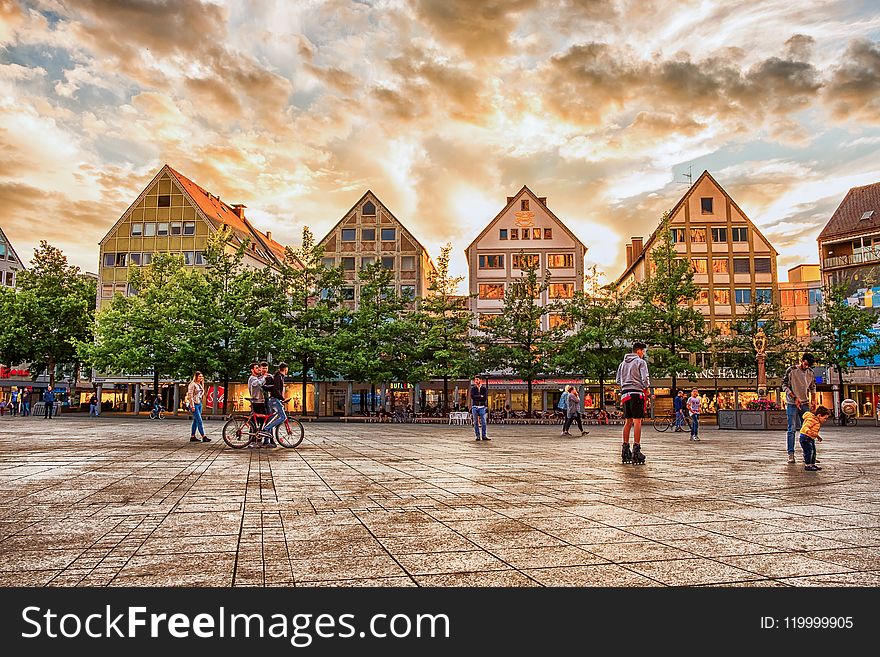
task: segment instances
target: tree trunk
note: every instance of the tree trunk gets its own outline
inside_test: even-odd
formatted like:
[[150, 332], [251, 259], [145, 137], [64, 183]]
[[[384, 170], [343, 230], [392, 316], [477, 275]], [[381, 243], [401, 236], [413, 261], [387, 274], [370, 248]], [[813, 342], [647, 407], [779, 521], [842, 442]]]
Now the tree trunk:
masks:
[[54, 390], [55, 384], [56, 364], [54, 358], [50, 358], [47, 365], [49, 377], [49, 384]]
[[[302, 416], [308, 416], [307, 407], [307, 384], [308, 362], [308, 358], [303, 358], [302, 363], [302, 381], [301, 385], [302, 401]], [[317, 416], [317, 405], [316, 407], [316, 418]]]
[[375, 383], [371, 383], [371, 395], [370, 404], [371, 412], [375, 413], [376, 409], [376, 405], [375, 400], [376, 390]]
[[224, 416], [227, 414], [228, 402], [229, 378], [228, 372], [224, 372], [223, 379], [224, 400], [223, 402], [222, 413]]
[[530, 376], [527, 380], [527, 416], [531, 418], [532, 410], [532, 379]]
[[605, 402], [605, 379], [604, 374], [599, 374], [599, 402], [597, 408], [601, 409], [604, 408]]
[[159, 396], [159, 370], [158, 365], [154, 365], [153, 385], [154, 389], [154, 399]]
[[448, 400], [448, 396], [449, 378], [448, 373], [444, 372], [443, 384], [442, 399], [442, 412], [445, 417], [448, 413], [448, 407], [449, 409]]

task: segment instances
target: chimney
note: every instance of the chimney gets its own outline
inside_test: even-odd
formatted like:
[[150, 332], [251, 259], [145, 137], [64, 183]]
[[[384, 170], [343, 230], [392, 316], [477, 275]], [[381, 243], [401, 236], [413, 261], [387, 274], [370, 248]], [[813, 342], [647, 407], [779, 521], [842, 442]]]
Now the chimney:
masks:
[[234, 213], [239, 219], [245, 219], [244, 210], [246, 206], [242, 204], [234, 204], [230, 207], [232, 207]]
[[272, 240], [272, 233], [271, 231], [267, 231], [266, 234], [267, 238], [270, 240]]
[[626, 265], [628, 269], [631, 266], [633, 258], [633, 248], [631, 244], [626, 244]]
[[634, 262], [639, 257], [643, 250], [643, 237], [632, 237], [632, 257]]
[[538, 197], [539, 202], [546, 207], [547, 205], [547, 197]]

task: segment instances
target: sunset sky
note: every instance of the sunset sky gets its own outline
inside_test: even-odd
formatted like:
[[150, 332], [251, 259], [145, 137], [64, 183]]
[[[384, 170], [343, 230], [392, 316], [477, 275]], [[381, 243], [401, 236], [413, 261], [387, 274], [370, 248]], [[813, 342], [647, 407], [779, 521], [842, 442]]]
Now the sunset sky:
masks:
[[464, 249], [525, 183], [590, 247], [586, 258], [613, 279], [623, 270], [623, 245], [633, 235], [647, 235], [687, 189], [685, 173], [708, 169], [780, 251], [780, 270], [818, 258], [815, 238], [849, 187], [880, 181], [880, 4], [875, 1], [771, 0], [757, 2], [669, 0], [433, 0], [209, 2], [132, 0], [0, 2], [0, 224], [22, 258], [29, 261], [37, 241], [47, 238], [86, 271], [97, 271], [98, 242], [165, 162], [230, 203], [243, 202], [252, 221], [284, 244], [298, 244], [304, 224], [321, 237], [369, 187], [435, 256], [443, 242], [453, 242], [455, 273], [465, 274]]

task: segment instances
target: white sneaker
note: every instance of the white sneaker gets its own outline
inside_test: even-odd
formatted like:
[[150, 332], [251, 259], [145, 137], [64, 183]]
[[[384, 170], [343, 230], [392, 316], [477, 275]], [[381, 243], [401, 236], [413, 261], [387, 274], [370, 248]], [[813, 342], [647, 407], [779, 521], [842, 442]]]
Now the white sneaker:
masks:
[[789, 454], [788, 457], [787, 462], [790, 463], [795, 463], [796, 461], [794, 454]]
[[693, 436], [693, 440], [695, 441], [699, 441], [700, 440], [698, 436], [694, 435], [696, 436]]

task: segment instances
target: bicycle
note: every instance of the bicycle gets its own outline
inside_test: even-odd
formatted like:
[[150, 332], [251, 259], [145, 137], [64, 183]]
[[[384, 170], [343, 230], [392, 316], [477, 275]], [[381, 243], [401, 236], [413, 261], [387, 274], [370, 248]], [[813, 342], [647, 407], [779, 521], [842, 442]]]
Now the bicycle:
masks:
[[[256, 443], [260, 441], [260, 427], [272, 414], [257, 413], [252, 410], [247, 416], [232, 415], [223, 426], [222, 433], [224, 442], [233, 449], [239, 449], [247, 447], [250, 443]], [[274, 436], [276, 443], [286, 448], [295, 448], [300, 445], [304, 438], [304, 428], [300, 420], [287, 415], [285, 420], [281, 425], [274, 427]], [[284, 400], [285, 403], [290, 400]]]
[[855, 415], [851, 415], [844, 413], [838, 415], [832, 415], [834, 426], [857, 426], [857, 419]]
[[[675, 426], [676, 420], [676, 415], [671, 415], [655, 416], [653, 423], [653, 428], [659, 432], [664, 432]], [[686, 425], [690, 431], [691, 422], [690, 418], [685, 415], [682, 422], [682, 428]]]
[[165, 411], [164, 407], [156, 407], [154, 406], [151, 410], [149, 415], [150, 419], [164, 419], [166, 415], [166, 411]]

